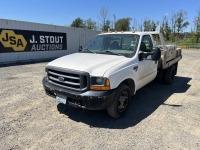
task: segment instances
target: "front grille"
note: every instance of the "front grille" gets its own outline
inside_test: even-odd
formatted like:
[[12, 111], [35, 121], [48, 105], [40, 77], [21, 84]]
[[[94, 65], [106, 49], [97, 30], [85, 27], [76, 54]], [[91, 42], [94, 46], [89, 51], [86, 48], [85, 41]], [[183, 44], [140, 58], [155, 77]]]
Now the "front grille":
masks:
[[48, 76], [49, 82], [55, 85], [68, 89], [78, 91], [83, 91], [87, 89], [88, 87], [88, 74], [86, 73], [80, 72], [76, 72], [69, 70], [52, 69], [47, 69]]

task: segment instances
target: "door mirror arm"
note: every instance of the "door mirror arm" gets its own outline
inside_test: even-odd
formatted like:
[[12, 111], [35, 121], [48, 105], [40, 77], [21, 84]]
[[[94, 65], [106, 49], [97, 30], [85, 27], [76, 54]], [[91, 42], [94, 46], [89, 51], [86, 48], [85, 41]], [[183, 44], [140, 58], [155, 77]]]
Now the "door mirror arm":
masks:
[[154, 54], [152, 53], [154, 52], [144, 52], [140, 51], [139, 54], [139, 61], [146, 60], [151, 60], [146, 58], [149, 56]]
[[82, 45], [80, 45], [79, 48], [79, 52], [83, 50]]

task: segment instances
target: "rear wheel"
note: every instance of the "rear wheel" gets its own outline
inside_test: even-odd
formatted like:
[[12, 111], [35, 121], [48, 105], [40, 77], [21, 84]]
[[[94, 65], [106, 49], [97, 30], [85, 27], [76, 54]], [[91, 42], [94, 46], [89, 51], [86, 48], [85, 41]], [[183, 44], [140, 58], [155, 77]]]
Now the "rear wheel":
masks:
[[165, 74], [164, 70], [160, 69], [162, 70], [159, 70], [157, 74], [156, 79], [158, 82], [163, 83], [164, 81], [164, 74]]
[[129, 86], [125, 85], [126, 84], [121, 84], [118, 88], [115, 95], [113, 102], [110, 107], [107, 108], [108, 113], [111, 117], [115, 118], [119, 118], [124, 115], [127, 110], [128, 105], [130, 100], [130, 90]]
[[170, 84], [173, 82], [175, 74], [176, 74], [175, 66], [172, 66], [168, 68], [165, 73], [165, 83]]

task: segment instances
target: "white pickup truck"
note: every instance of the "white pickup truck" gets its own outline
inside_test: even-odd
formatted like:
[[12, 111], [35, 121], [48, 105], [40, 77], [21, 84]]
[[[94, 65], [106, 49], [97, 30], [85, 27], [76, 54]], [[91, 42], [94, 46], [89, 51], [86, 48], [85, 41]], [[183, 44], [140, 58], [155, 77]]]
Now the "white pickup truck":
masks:
[[[43, 85], [47, 94], [55, 98], [57, 102], [84, 109], [93, 110], [107, 109], [109, 115], [114, 118], [119, 118], [125, 113], [129, 105], [131, 98], [136, 92], [138, 90], [156, 78], [160, 81], [170, 84], [177, 72], [178, 62], [182, 57], [181, 50], [176, 48], [176, 46], [169, 45], [165, 45], [161, 32], [110, 32], [108, 33], [103, 33], [98, 35], [86, 45], [86, 47], [79, 52], [59, 58], [47, 64], [46, 69], [46, 75], [43, 80]], [[160, 45], [158, 45], [158, 39], [160, 39]]]

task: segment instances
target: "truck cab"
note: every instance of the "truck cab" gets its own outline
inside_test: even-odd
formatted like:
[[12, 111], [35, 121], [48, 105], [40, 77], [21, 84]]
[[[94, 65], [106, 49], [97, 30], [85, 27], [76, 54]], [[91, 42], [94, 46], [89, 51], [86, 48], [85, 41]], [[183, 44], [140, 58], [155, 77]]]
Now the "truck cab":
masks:
[[[169, 53], [162, 52], [160, 48], [157, 46], [152, 33], [144, 32], [113, 32], [111, 33], [103, 33], [96, 36], [79, 52], [59, 58], [47, 64], [46, 69], [47, 74], [44, 78], [43, 81], [44, 88], [47, 94], [55, 98], [58, 103], [61, 103], [84, 109], [93, 110], [107, 109], [109, 115], [114, 118], [119, 118], [125, 114], [132, 96], [137, 93], [136, 91], [155, 79], [159, 72], [162, 73], [161, 78], [164, 79], [166, 75], [166, 70], [178, 62], [180, 58], [173, 62], [165, 68], [162, 67], [165, 66], [163, 59], [166, 57], [161, 57], [161, 53], [165, 55]], [[163, 51], [167, 51], [166, 45], [162, 45]], [[170, 73], [171, 77], [175, 75], [175, 67], [174, 72]], [[157, 33], [160, 37], [160, 33]], [[161, 35], [161, 41], [163, 41]], [[165, 62], [168, 63], [171, 61]]]

